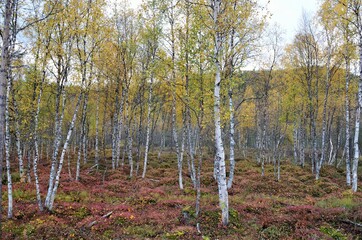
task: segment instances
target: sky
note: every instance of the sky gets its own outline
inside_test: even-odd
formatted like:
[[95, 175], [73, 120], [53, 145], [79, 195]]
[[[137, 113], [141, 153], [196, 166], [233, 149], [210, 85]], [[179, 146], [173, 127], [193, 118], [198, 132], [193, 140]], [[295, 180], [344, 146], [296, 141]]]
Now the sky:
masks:
[[[289, 43], [292, 42], [294, 36], [298, 28], [299, 23], [302, 15], [303, 10], [312, 15], [317, 11], [320, 0], [270, 0], [268, 8], [272, 16], [270, 23], [276, 22], [285, 32], [285, 41]], [[141, 2], [141, 0], [128, 0], [132, 7], [137, 7]], [[269, 0], [257, 0], [264, 5]]]
[[[318, 9], [320, 0], [271, 0], [268, 8], [271, 14], [272, 14], [271, 23], [275, 22], [278, 23], [285, 32], [285, 39], [288, 43], [292, 42], [294, 36], [298, 29], [298, 26], [301, 20], [302, 12], [304, 11], [312, 16], [315, 14]], [[264, 0], [262, 1], [268, 1]]]

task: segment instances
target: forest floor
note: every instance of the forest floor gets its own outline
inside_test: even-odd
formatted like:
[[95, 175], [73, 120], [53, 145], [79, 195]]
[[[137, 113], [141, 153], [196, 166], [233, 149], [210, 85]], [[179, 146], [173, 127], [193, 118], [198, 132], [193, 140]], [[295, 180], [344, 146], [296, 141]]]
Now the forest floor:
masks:
[[[220, 223], [220, 213], [218, 202], [217, 186], [212, 176], [213, 163], [211, 159], [205, 160], [202, 172], [200, 229], [201, 234], [196, 231], [195, 207], [195, 193], [189, 179], [185, 174], [185, 188], [182, 192], [178, 187], [177, 166], [174, 154], [164, 154], [159, 161], [156, 155], [151, 154], [146, 179], [128, 177], [128, 168], [112, 170], [101, 165], [99, 172], [90, 165], [82, 166], [80, 182], [76, 182], [69, 176], [66, 163], [64, 169], [53, 212], [39, 212], [36, 203], [34, 183], [21, 183], [14, 173], [14, 217], [3, 222], [3, 239], [214, 239], [362, 239], [362, 187], [354, 195], [345, 185], [345, 176], [343, 170], [328, 166], [323, 167], [320, 180], [316, 182], [309, 167], [303, 168], [287, 163], [281, 164], [281, 182], [275, 181], [273, 165], [266, 165], [265, 177], [261, 176], [260, 166], [254, 161], [243, 159], [237, 159], [234, 186], [229, 192], [230, 212], [230, 223], [228, 227], [222, 227]], [[46, 192], [50, 164], [43, 161], [39, 165], [43, 197]], [[6, 186], [4, 186], [3, 206], [7, 206]], [[185, 162], [184, 173], [188, 172]]]

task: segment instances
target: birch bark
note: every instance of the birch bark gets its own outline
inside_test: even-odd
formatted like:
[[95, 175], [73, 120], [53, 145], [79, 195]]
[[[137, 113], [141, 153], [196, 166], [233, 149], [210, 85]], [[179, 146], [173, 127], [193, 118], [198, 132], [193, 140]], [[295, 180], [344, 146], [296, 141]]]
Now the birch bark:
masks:
[[214, 0], [211, 2], [213, 10], [214, 32], [214, 59], [215, 71], [214, 94], [214, 114], [215, 136], [215, 145], [216, 149], [215, 164], [217, 167], [216, 171], [218, 187], [219, 197], [219, 205], [221, 209], [222, 213], [222, 222], [224, 226], [228, 225], [229, 221], [229, 207], [227, 185], [226, 178], [225, 155], [223, 143], [222, 138], [221, 123], [220, 112], [220, 102], [221, 80], [221, 68], [219, 60], [222, 42], [221, 38], [219, 17], [220, 14], [221, 0]]
[[[12, 182], [10, 164], [10, 148], [11, 144], [10, 127], [10, 119], [9, 112], [10, 96], [12, 84], [12, 77], [8, 76], [7, 79], [6, 101], [5, 112], [5, 153], [6, 167], [7, 177], [8, 207], [7, 216], [9, 219], [12, 218], [13, 214], [13, 206], [12, 187]], [[10, 71], [9, 69], [8, 73], [11, 74]]]
[[146, 134], [145, 152], [143, 169], [142, 178], [145, 178], [147, 169], [148, 157], [149, 146], [150, 142], [150, 138], [151, 112], [152, 97], [153, 91], [153, 76], [151, 76], [149, 88], [149, 93], [148, 100], [147, 105], [148, 103], [147, 115]]

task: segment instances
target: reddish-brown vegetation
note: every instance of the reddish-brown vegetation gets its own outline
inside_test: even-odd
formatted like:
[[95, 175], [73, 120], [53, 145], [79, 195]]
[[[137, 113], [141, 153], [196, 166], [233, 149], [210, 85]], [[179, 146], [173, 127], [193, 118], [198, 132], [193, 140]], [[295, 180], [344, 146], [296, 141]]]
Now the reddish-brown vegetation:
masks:
[[[14, 182], [14, 218], [4, 222], [3, 239], [145, 239], [149, 238], [162, 239], [244, 239], [361, 239], [362, 228], [353, 223], [362, 223], [362, 195], [360, 191], [354, 194], [344, 185], [344, 172], [331, 167], [323, 167], [322, 178], [316, 182], [309, 168], [304, 169], [287, 163], [282, 164], [282, 177], [280, 182], [275, 181], [272, 166], [266, 166], [266, 176], [261, 177], [260, 168], [255, 162], [247, 160], [238, 160], [234, 186], [230, 191], [230, 212], [231, 222], [228, 228], [221, 227], [216, 184], [212, 176], [212, 160], [206, 160], [203, 168], [202, 183], [201, 216], [195, 220], [194, 202], [196, 194], [192, 187], [190, 179], [186, 178], [185, 191], [178, 190], [176, 160], [170, 155], [165, 155], [159, 162], [156, 157], [151, 157], [149, 171], [146, 179], [128, 177], [128, 169], [109, 170], [102, 166], [98, 172], [94, 169], [90, 170], [91, 165], [83, 167], [80, 182], [70, 178], [67, 171], [63, 172], [59, 191], [53, 212], [39, 212], [37, 208], [33, 183]], [[49, 164], [40, 164], [39, 172], [43, 197], [46, 190]], [[196, 231], [196, 222], [200, 223], [201, 234]], [[6, 207], [6, 198], [2, 204]]]

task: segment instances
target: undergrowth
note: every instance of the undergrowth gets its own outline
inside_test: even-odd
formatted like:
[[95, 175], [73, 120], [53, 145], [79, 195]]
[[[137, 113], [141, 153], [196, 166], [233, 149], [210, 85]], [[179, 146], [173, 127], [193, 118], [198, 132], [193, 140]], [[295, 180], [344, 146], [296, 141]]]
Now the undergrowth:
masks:
[[[5, 221], [3, 225], [3, 239], [362, 239], [362, 229], [357, 225], [362, 223], [362, 196], [360, 192], [354, 194], [345, 186], [343, 170], [328, 166], [323, 167], [321, 180], [316, 181], [309, 167], [301, 168], [286, 161], [282, 161], [280, 182], [276, 181], [272, 165], [267, 164], [265, 168], [265, 176], [261, 176], [260, 165], [253, 160], [237, 159], [233, 188], [229, 190], [230, 216], [230, 224], [226, 227], [221, 226], [217, 184], [213, 177], [213, 159], [205, 159], [201, 179], [201, 212], [196, 217], [195, 206], [196, 192], [187, 173], [187, 167], [184, 168], [184, 190], [178, 189], [177, 161], [174, 153], [165, 152], [159, 160], [156, 153], [150, 155], [147, 175], [145, 179], [138, 177], [128, 178], [129, 168], [125, 167], [113, 170], [103, 161], [98, 169], [92, 168], [92, 164], [84, 165], [81, 170], [81, 182], [76, 182], [68, 175], [68, 171], [63, 171], [60, 185], [53, 212], [38, 212], [33, 183], [21, 183], [17, 177], [17, 173], [13, 173], [14, 183], [14, 217]], [[49, 164], [43, 162], [39, 167], [41, 190], [43, 201], [45, 196], [49, 170]], [[73, 158], [71, 169], [74, 176], [75, 170], [75, 162]], [[4, 191], [3, 206], [7, 204], [7, 195]], [[3, 214], [7, 213], [5, 206]]]

